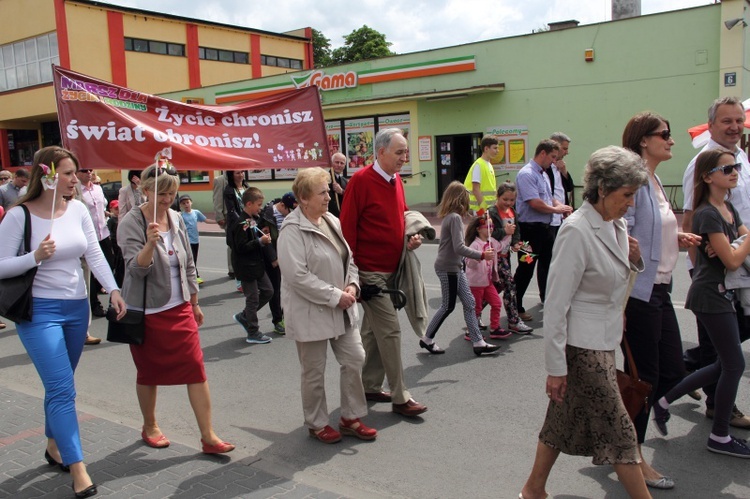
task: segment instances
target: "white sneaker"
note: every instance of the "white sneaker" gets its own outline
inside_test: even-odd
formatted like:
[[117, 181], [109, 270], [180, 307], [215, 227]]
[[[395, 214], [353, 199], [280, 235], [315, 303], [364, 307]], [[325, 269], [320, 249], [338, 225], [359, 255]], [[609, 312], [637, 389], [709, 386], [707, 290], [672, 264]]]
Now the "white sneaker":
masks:
[[520, 318], [517, 323], [513, 324], [509, 324], [509, 328], [512, 332], [523, 335], [531, 333], [534, 329], [526, 325]]

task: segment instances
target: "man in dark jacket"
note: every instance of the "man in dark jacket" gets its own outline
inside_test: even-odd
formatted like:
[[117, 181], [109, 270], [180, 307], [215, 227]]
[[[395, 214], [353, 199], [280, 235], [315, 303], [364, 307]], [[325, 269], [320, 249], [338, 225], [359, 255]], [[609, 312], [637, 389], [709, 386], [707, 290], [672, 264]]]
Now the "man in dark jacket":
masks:
[[259, 331], [258, 310], [268, 303], [273, 295], [273, 287], [265, 271], [263, 248], [271, 245], [271, 235], [263, 233], [258, 224], [260, 211], [262, 210], [264, 198], [262, 191], [254, 186], [244, 190], [242, 197], [243, 212], [239, 214], [239, 219], [233, 222], [228, 233], [228, 242], [232, 250], [233, 266], [236, 278], [240, 281], [246, 302], [244, 311], [234, 315], [234, 320], [245, 329], [248, 343], [269, 343], [272, 339]]
[[343, 175], [344, 170], [347, 162], [347, 158], [344, 154], [337, 152], [331, 158], [331, 182], [329, 182], [329, 190], [330, 198], [328, 211], [337, 217], [339, 217], [345, 191], [348, 181]]
[[259, 225], [263, 232], [270, 235], [272, 244], [264, 247], [264, 254], [265, 270], [273, 287], [274, 292], [269, 305], [271, 309], [274, 331], [279, 334], [285, 334], [285, 327], [280, 299], [281, 275], [277, 259], [276, 249], [279, 232], [284, 219], [297, 205], [296, 198], [292, 192], [288, 192], [279, 199], [275, 199], [267, 204], [262, 211]]

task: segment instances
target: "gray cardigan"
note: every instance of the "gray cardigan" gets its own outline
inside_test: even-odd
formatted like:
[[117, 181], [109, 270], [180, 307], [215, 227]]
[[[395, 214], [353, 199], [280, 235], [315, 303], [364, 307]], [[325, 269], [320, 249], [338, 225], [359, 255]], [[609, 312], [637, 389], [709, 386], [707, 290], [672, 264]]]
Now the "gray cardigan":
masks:
[[[639, 241], [640, 250], [645, 266], [644, 272], [638, 274], [630, 296], [645, 302], [649, 302], [652, 293], [661, 256], [661, 248], [662, 226], [657, 195], [651, 181], [638, 190], [635, 195], [635, 206], [629, 208], [624, 218], [628, 225], [628, 233]], [[656, 180], [661, 188], [661, 183], [657, 175]]]
[[462, 217], [456, 213], [450, 213], [444, 217], [441, 226], [441, 235], [437, 257], [434, 263], [435, 270], [452, 273], [459, 273], [462, 269], [462, 257], [475, 259], [478, 260], [482, 257], [482, 253], [465, 245], [464, 240], [464, 229]]
[[[137, 256], [146, 244], [145, 234], [146, 222], [139, 208], [133, 208], [118, 225], [118, 244], [122, 251], [126, 269], [122, 292], [122, 296], [129, 307], [141, 307], [143, 303], [143, 280], [147, 277], [146, 308], [158, 308], [168, 303], [171, 296], [171, 281], [168, 255], [164, 242], [160, 240], [155, 250], [152, 263], [146, 267], [138, 266]], [[191, 252], [186, 229], [181, 215], [171, 209], [167, 212], [173, 240], [173, 246], [179, 262], [183, 299], [187, 302], [192, 294], [198, 293], [197, 275]]]

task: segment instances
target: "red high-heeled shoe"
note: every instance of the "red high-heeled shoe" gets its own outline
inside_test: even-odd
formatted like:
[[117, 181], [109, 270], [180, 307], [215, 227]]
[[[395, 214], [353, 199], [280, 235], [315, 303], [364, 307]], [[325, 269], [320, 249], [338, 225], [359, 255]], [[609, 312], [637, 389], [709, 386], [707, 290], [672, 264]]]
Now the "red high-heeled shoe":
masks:
[[206, 454], [221, 454], [230, 452], [235, 449], [235, 445], [230, 443], [221, 441], [216, 444], [208, 444], [201, 438], [202, 452]]
[[[373, 428], [368, 427], [357, 418], [352, 420], [348, 420], [342, 417], [339, 424], [339, 429], [342, 434], [354, 436], [362, 440], [374, 440], [377, 436], [377, 430]], [[358, 426], [354, 426], [358, 424]]]

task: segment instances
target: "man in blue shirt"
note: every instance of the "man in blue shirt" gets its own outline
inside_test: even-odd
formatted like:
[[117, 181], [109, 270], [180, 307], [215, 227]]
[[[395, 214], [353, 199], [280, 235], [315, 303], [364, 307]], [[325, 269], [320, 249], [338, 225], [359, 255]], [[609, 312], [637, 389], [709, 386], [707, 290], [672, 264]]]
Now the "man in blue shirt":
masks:
[[551, 226], [553, 213], [568, 216], [573, 209], [553, 198], [549, 178], [545, 173], [557, 159], [560, 147], [557, 142], [547, 139], [540, 142], [536, 148], [534, 158], [519, 171], [516, 180], [518, 194], [516, 204], [518, 226], [522, 240], [527, 241], [536, 257], [530, 263], [520, 260], [524, 253], [519, 251], [519, 262], [514, 278], [517, 290], [518, 313], [522, 320], [527, 321], [534, 319], [523, 307], [523, 298], [533, 275], [538, 260], [537, 281], [541, 300], [544, 304], [547, 277], [551, 260], [554, 235]]

